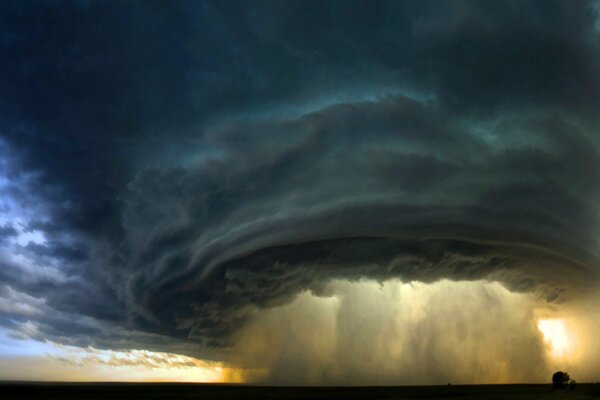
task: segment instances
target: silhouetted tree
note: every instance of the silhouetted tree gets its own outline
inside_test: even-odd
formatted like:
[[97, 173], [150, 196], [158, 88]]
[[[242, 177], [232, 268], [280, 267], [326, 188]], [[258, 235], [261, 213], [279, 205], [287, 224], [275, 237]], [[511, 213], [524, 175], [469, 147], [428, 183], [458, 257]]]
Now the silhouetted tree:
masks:
[[552, 379], [553, 387], [556, 388], [561, 389], [566, 387], [570, 380], [570, 376], [565, 372], [561, 371], [557, 371], [552, 375]]

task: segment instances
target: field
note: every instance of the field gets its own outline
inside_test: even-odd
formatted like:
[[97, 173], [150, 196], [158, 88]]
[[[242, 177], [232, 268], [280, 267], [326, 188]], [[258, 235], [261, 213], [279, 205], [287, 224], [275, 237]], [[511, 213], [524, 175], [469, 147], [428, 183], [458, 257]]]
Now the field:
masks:
[[0, 399], [84, 399], [88, 400], [103, 399], [115, 400], [120, 399], [217, 399], [221, 400], [230, 399], [262, 399], [266, 400], [303, 399], [436, 399], [580, 399], [600, 398], [600, 384], [581, 384], [573, 391], [563, 391], [553, 390], [550, 385], [479, 385], [372, 387], [281, 387], [207, 384], [165, 384], [161, 383], [133, 384], [91, 383], [0, 383]]

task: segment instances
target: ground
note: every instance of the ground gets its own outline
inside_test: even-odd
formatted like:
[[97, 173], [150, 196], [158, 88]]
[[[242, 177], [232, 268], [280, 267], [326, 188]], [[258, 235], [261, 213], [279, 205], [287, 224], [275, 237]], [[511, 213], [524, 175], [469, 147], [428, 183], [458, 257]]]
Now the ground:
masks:
[[542, 385], [478, 385], [375, 387], [281, 387], [203, 384], [114, 384], [104, 383], [82, 384], [16, 383], [0, 383], [0, 397], [4, 399], [84, 399], [88, 400], [103, 399], [203, 399], [234, 399], [238, 400], [249, 399], [279, 400], [290, 399], [416, 399], [424, 400], [445, 398], [458, 399], [563, 399], [573, 400], [580, 399], [600, 398], [600, 384], [579, 384], [574, 391], [565, 391], [553, 390], [550, 384]]

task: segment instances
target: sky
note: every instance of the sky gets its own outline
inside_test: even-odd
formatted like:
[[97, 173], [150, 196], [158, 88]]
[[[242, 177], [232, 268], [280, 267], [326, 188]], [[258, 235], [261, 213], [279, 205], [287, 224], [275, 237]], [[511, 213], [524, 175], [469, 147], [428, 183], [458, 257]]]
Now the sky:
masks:
[[305, 385], [338, 385], [548, 382], [554, 370], [565, 370], [580, 383], [600, 381], [600, 212], [600, 3], [593, 1], [524, 0], [432, 1], [179, 1], [5, 0], [0, 8], [0, 380], [240, 382]]

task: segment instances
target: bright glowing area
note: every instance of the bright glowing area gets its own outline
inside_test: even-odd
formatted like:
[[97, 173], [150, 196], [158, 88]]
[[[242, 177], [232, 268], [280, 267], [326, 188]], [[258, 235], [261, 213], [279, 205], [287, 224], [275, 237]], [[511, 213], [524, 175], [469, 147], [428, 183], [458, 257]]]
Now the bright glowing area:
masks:
[[556, 358], [562, 358], [566, 356], [571, 347], [571, 343], [566, 329], [564, 321], [556, 319], [550, 319], [546, 320], [540, 320], [538, 323], [538, 328], [542, 333], [546, 342], [550, 345], [552, 356]]
[[[260, 371], [243, 371], [220, 362], [207, 361], [176, 354], [143, 350], [114, 351], [91, 348], [82, 348], [30, 341], [23, 341], [20, 353], [15, 351], [0, 353], [0, 379], [7, 380], [60, 381], [118, 381], [151, 382], [171, 381], [182, 382], [221, 383], [242, 383], [242, 376], [256, 377], [260, 378]], [[0, 351], [4, 342], [9, 345], [16, 343], [0, 332]]]

